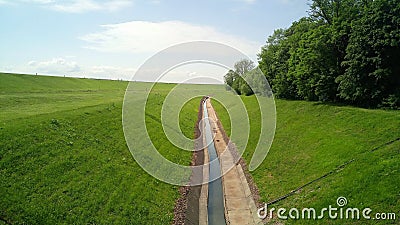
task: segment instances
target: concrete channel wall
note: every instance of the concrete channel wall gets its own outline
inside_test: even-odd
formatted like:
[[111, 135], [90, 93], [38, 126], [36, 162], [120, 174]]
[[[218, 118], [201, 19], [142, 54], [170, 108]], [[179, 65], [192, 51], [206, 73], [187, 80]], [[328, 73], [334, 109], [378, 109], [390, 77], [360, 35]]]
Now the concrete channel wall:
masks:
[[[202, 194], [202, 189], [204, 185], [200, 185], [196, 186], [190, 186], [187, 196], [187, 206], [184, 223], [186, 225], [198, 225], [200, 220], [200, 207], [199, 209], [200, 201], [199, 203], [201, 192]], [[205, 157], [207, 153], [203, 147], [204, 146], [203, 141], [198, 139], [200, 137], [201, 133], [199, 125], [203, 117], [203, 102], [205, 98], [204, 96], [200, 102], [199, 106], [198, 117], [195, 127], [195, 149], [203, 149], [199, 151], [193, 153], [192, 165], [196, 166], [197, 165], [203, 165], [205, 161]], [[193, 174], [191, 179], [197, 179], [198, 175]], [[204, 178], [204, 172], [200, 176]], [[190, 181], [193, 182], [193, 180]]]
[[[221, 166], [221, 172], [226, 175], [222, 176], [226, 224], [234, 225], [235, 224], [263, 224], [261, 220], [257, 217], [257, 209], [256, 202], [253, 198], [253, 194], [242, 166], [243, 161], [239, 155], [234, 144], [230, 142], [211, 104], [210, 100], [207, 100], [207, 107], [209, 115], [212, 119], [210, 122], [212, 130], [215, 133], [214, 140]], [[190, 225], [195, 224], [204, 225], [208, 225], [208, 212], [207, 208], [208, 192], [208, 183], [198, 186], [190, 186], [187, 197], [187, 208], [185, 214], [184, 224]], [[195, 139], [196, 137], [195, 147], [203, 150], [195, 152], [193, 156], [192, 165], [203, 165], [209, 161], [207, 147], [203, 146], [205, 142], [204, 137], [197, 139], [201, 136], [200, 128], [200, 122], [203, 117], [203, 104], [204, 98], [200, 102], [198, 118], [195, 129]], [[208, 167], [204, 167], [202, 172], [192, 175], [192, 179], [199, 179], [199, 175], [203, 180], [208, 181], [209, 172]], [[227, 149], [230, 151], [225, 151]]]

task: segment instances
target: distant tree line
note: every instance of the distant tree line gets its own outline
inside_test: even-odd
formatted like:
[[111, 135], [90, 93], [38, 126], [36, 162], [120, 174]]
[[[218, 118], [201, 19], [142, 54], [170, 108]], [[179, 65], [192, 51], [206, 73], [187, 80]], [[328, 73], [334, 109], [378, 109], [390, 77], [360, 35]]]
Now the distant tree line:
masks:
[[272, 91], [264, 75], [260, 69], [255, 67], [254, 63], [250, 60], [246, 59], [239, 60], [241, 61], [236, 62], [234, 66], [234, 70], [229, 70], [227, 74], [223, 77], [226, 85], [226, 90], [231, 90], [240, 95], [245, 95], [247, 96], [255, 94], [263, 96], [272, 96]]
[[229, 70], [227, 74], [224, 77], [225, 82], [227, 90], [231, 90], [235, 91], [238, 95], [242, 95], [242, 94], [247, 96], [252, 95], [255, 93], [253, 91], [250, 87], [248, 83], [244, 79], [247, 73], [255, 68], [254, 64], [255, 63], [250, 60], [246, 59], [239, 60], [241, 61], [236, 62], [234, 66], [234, 70]]
[[[365, 107], [382, 107], [400, 109], [400, 0], [312, 0], [310, 4], [309, 15], [295, 22], [287, 29], [278, 29], [269, 37], [259, 56], [259, 67], [267, 78], [276, 97], [280, 98], [343, 103]], [[252, 94], [238, 76], [238, 71], [229, 71], [233, 75], [226, 77], [226, 83], [233, 88], [240, 94]], [[235, 78], [230, 80], [230, 76]]]

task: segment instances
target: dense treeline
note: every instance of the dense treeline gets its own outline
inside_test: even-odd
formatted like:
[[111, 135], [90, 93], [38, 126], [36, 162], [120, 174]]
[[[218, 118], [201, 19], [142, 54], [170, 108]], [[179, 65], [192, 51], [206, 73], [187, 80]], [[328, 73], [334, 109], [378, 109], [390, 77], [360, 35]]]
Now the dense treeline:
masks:
[[310, 5], [309, 15], [295, 22], [287, 29], [277, 29], [268, 39], [259, 56], [259, 66], [268, 79], [276, 97], [281, 98], [317, 101], [342, 102], [363, 107], [377, 107], [400, 108], [400, 0], [313, 0]]

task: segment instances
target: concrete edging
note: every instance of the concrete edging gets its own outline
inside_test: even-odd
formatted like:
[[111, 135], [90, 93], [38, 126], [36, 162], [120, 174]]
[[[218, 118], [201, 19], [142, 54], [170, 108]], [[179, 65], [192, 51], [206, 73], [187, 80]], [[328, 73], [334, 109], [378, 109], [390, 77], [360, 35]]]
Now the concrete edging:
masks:
[[236, 149], [232, 149], [233, 145], [229, 145], [226, 142], [227, 137], [223, 128], [218, 126], [219, 120], [211, 104], [210, 99], [207, 102], [207, 110], [209, 110], [209, 115], [212, 119], [212, 128], [215, 132], [214, 143], [218, 153], [220, 161], [222, 174], [224, 174], [222, 178], [223, 180], [223, 186], [225, 209], [225, 217], [227, 221], [227, 224], [263, 224], [262, 220], [258, 218], [257, 213], [258, 210], [253, 198], [249, 185], [242, 167], [240, 163], [234, 163], [240, 159], [235, 158]]

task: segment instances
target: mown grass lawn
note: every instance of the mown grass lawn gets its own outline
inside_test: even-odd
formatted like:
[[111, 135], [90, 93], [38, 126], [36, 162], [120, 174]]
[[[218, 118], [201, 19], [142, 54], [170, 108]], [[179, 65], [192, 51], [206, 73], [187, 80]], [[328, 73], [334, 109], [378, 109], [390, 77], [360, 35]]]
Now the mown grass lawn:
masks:
[[[161, 182], [150, 176], [136, 164], [126, 145], [122, 128], [121, 114], [123, 97], [127, 82], [51, 77], [0, 74], [0, 194], [0, 217], [2, 221], [15, 224], [170, 224], [173, 218], [174, 203], [179, 196], [178, 187]], [[191, 110], [181, 114], [184, 127], [188, 127], [186, 132], [193, 131], [194, 123], [198, 115]], [[149, 106], [163, 100], [167, 92], [163, 90], [172, 86], [168, 85], [154, 89], [149, 100]], [[169, 151], [162, 151], [168, 157], [178, 159], [174, 146], [170, 146]], [[189, 164], [191, 155], [187, 153], [178, 158], [182, 162]], [[158, 108], [153, 108], [150, 113], [159, 118]], [[149, 126], [158, 126], [153, 120], [149, 119]]]
[[[179, 196], [178, 187], [161, 182], [149, 175], [135, 163], [126, 145], [121, 122], [122, 101], [127, 82], [68, 78], [0, 74], [0, 208], [0, 221], [16, 224], [162, 224], [168, 224], [172, 221], [174, 203]], [[259, 168], [251, 173], [259, 188], [262, 201], [269, 202], [331, 171], [335, 171], [329, 176], [302, 189], [294, 195], [271, 206], [290, 208], [314, 207], [318, 209], [336, 205], [336, 200], [340, 195], [348, 198], [348, 207], [370, 207], [374, 212], [394, 212], [400, 217], [400, 142], [396, 141], [390, 144], [385, 144], [400, 137], [400, 113], [396, 111], [372, 110], [343, 106], [328, 105], [311, 102], [276, 100], [277, 126], [275, 138], [269, 154]], [[168, 142], [162, 131], [160, 116], [163, 101], [174, 84], [160, 84], [155, 86], [147, 101], [146, 121], [150, 137], [162, 155], [174, 162], [189, 165], [191, 157], [190, 152], [180, 150]], [[242, 97], [250, 116], [250, 138], [243, 158], [249, 163], [260, 133], [260, 114], [254, 97]], [[200, 98], [195, 98], [185, 104], [179, 114], [179, 124], [184, 136], [192, 137]], [[300, 224], [364, 224], [387, 223], [398, 224], [398, 221], [334, 220], [311, 221], [307, 220], [289, 220], [282, 222]], [[223, 107], [238, 107], [237, 99], [230, 98], [222, 105], [214, 100], [213, 104], [228, 134], [232, 134], [230, 116]], [[196, 85], [182, 87], [200, 95], [211, 92], [223, 97], [220, 87], [213, 88]], [[350, 164], [336, 171], [337, 167], [351, 160]]]
[[[301, 209], [307, 207], [313, 207], [318, 210], [331, 205], [335, 208], [337, 197], [344, 196], [348, 201], [347, 207], [357, 207], [362, 208], [369, 207], [373, 210], [371, 217], [377, 212], [393, 212], [397, 214], [397, 220], [393, 221], [359, 220], [322, 220], [318, 221], [302, 220], [279, 221], [289, 224], [308, 224], [312, 223], [325, 224], [398, 224], [400, 215], [400, 141], [396, 141], [390, 144], [385, 144], [400, 137], [400, 111], [373, 110], [343, 106], [336, 106], [312, 102], [276, 100], [277, 116], [277, 125], [275, 139], [267, 157], [259, 168], [251, 173], [260, 191], [262, 202], [269, 202], [331, 171], [335, 170], [344, 163], [354, 160], [353, 162], [335, 172], [326, 178], [316, 182], [302, 189], [294, 195], [268, 207], [283, 207], [287, 209], [294, 207]], [[250, 141], [244, 156], [246, 161], [250, 162], [259, 131], [259, 115], [254, 97], [242, 97], [248, 109], [252, 126]], [[224, 114], [219, 114], [224, 125], [230, 119]], [[217, 105], [217, 112], [220, 110]]]

